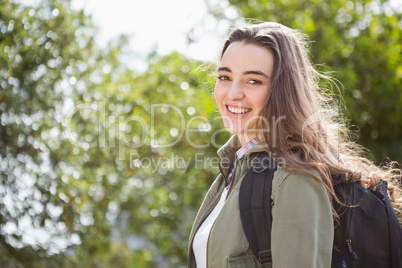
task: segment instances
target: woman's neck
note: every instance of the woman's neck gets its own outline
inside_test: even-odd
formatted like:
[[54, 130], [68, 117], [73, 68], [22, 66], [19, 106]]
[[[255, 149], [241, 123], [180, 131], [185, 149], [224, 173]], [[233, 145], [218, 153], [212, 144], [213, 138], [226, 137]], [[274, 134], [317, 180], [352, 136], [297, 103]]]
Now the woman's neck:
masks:
[[242, 134], [244, 135], [238, 134], [238, 137], [242, 147], [244, 146], [258, 135], [254, 134], [256, 133], [249, 133], [251, 134], [246, 135], [248, 134]]

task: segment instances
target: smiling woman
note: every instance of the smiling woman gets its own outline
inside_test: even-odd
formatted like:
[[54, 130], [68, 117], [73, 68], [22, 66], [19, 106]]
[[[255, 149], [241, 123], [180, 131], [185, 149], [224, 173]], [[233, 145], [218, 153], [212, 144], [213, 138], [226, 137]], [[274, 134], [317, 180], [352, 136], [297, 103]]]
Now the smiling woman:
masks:
[[[196, 217], [190, 236], [188, 268], [223, 267], [331, 267], [334, 237], [334, 221], [340, 217], [334, 208], [340, 202], [335, 193], [334, 186], [342, 182], [356, 182], [367, 188], [372, 188], [381, 180], [387, 180], [390, 196], [394, 199], [393, 187], [390, 181], [395, 171], [400, 174], [400, 169], [380, 169], [362, 156], [360, 147], [348, 139], [347, 130], [343, 127], [341, 114], [337, 119], [329, 98], [325, 96], [318, 81], [330, 79], [318, 73], [309, 60], [305, 36], [299, 32], [277, 23], [262, 23], [233, 30], [224, 44], [217, 70], [218, 74], [214, 93], [217, 105], [226, 129], [233, 135], [225, 145], [218, 150], [220, 173], [208, 192]], [[271, 205], [272, 222], [270, 236], [270, 250], [263, 251], [270, 256], [263, 261], [250, 246], [245, 234], [251, 228], [243, 225], [239, 206], [244, 203], [244, 198], [253, 198], [240, 194], [242, 182], [251, 178], [246, 175], [256, 162], [267, 155], [270, 164], [272, 159], [276, 161], [277, 167], [273, 172], [271, 197], [267, 203]], [[261, 233], [252, 233], [257, 237]], [[327, 128], [331, 125], [337, 128]]]
[[225, 127], [231, 134], [237, 134], [242, 145], [244, 145], [251, 140], [256, 137], [255, 126], [261, 112], [263, 108], [269, 92], [274, 63], [273, 55], [271, 51], [265, 48], [252, 44], [247, 44], [244, 42], [235, 42], [230, 44], [222, 58], [220, 66], [218, 70], [218, 78], [215, 89], [215, 96], [218, 107], [223, 119]]

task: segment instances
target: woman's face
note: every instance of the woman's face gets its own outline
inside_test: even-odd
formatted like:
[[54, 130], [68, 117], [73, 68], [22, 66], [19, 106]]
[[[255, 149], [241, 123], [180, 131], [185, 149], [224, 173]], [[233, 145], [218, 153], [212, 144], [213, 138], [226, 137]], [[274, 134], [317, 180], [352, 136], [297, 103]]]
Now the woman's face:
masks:
[[272, 52], [265, 48], [252, 44], [247, 44], [243, 42], [234, 42], [229, 45], [222, 58], [218, 71], [218, 77], [215, 88], [214, 95], [226, 129], [231, 133], [239, 136], [242, 145], [245, 145], [248, 141], [256, 136], [258, 132], [263, 132], [256, 129], [256, 122], [264, 105], [269, 93], [274, 65], [274, 58]]

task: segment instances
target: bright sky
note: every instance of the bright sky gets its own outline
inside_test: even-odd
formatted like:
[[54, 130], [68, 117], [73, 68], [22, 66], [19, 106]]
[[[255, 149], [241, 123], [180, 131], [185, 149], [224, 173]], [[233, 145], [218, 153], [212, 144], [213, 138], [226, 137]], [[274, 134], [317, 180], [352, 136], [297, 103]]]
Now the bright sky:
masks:
[[[131, 47], [135, 54], [144, 57], [153, 48], [157, 47], [159, 54], [167, 54], [173, 50], [177, 50], [189, 57], [200, 60], [206, 61], [215, 60], [224, 37], [228, 29], [228, 23], [222, 22], [219, 25], [212, 15], [208, 14], [207, 7], [204, 0], [153, 0], [149, 1], [139, 0], [73, 0], [73, 6], [76, 8], [84, 8], [86, 14], [92, 14], [95, 24], [100, 27], [100, 32], [98, 38], [99, 43], [104, 45], [109, 40], [116, 37], [121, 34], [126, 34], [132, 37], [131, 42]], [[216, 1], [229, 17], [237, 17], [236, 10], [232, 7], [228, 7], [227, 1]], [[194, 28], [191, 35], [195, 42], [190, 45], [187, 40], [187, 34]]]

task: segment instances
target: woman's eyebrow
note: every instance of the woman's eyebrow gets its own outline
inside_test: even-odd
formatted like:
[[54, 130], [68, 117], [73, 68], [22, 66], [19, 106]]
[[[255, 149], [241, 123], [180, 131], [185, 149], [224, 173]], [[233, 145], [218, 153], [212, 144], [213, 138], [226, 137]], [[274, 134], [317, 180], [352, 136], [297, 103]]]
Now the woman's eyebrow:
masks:
[[232, 72], [230, 68], [226, 67], [221, 67], [217, 70], [220, 71], [224, 71], [232, 73], [230, 72]]
[[[251, 74], [259, 75], [263, 76], [268, 79], [269, 77], [268, 75], [261, 71], [251, 70], [250, 71], [246, 71], [242, 74], [246, 75]], [[220, 71], [225, 71], [231, 73], [232, 73], [231, 69], [227, 67], [221, 67], [217, 70]]]
[[252, 71], [247, 71], [242, 74], [248, 75], [246, 74], [252, 74], [259, 75], [263, 76], [268, 79], [269, 77], [268, 75], [261, 71], [257, 71], [251, 70]]

